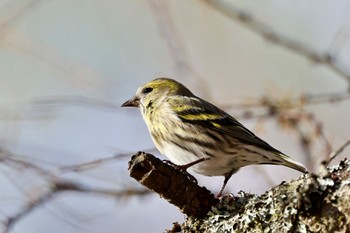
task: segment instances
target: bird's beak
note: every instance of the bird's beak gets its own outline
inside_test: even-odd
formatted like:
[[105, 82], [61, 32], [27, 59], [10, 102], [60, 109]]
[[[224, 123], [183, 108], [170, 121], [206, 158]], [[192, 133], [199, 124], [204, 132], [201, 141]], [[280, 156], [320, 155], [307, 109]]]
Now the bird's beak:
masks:
[[121, 105], [121, 107], [139, 107], [139, 99], [136, 97], [135, 97], [131, 98], [132, 99], [126, 101], [126, 102]]

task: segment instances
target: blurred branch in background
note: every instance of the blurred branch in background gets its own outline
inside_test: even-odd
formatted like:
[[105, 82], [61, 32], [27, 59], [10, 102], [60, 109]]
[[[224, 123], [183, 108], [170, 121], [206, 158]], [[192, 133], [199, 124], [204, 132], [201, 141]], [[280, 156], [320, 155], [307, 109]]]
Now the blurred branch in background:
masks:
[[[299, 42], [276, 32], [267, 25], [261, 22], [250, 13], [234, 6], [235, 5], [222, 0], [203, 0], [207, 5], [231, 19], [240, 23], [273, 44], [278, 45], [310, 60], [315, 63], [325, 65], [347, 81], [349, 89], [345, 92], [320, 94], [316, 95], [303, 95], [295, 100], [289, 99], [274, 99], [269, 96], [264, 96], [257, 100], [252, 104], [241, 104], [240, 107], [244, 107], [248, 108], [255, 107], [262, 107], [267, 110], [261, 115], [255, 115], [250, 111], [246, 111], [243, 115], [244, 118], [250, 118], [254, 117], [259, 119], [260, 121], [268, 118], [275, 117], [280, 126], [295, 130], [298, 134], [301, 147], [307, 160], [307, 166], [311, 171], [315, 171], [315, 162], [311, 153], [311, 145], [314, 137], [318, 138], [324, 145], [325, 157], [331, 153], [332, 149], [331, 145], [326, 136], [323, 129], [323, 123], [319, 120], [310, 112], [306, 110], [305, 106], [313, 104], [331, 103], [343, 101], [350, 99], [350, 70], [345, 69], [345, 67], [341, 67], [337, 60], [337, 55], [348, 38], [345, 39], [340, 37], [340, 33], [334, 40], [329, 50], [323, 53], [319, 53], [314, 49]], [[305, 132], [302, 125], [305, 121], [314, 129], [312, 134]], [[230, 108], [239, 106], [231, 105]]]
[[132, 196], [142, 196], [150, 194], [150, 190], [144, 188], [136, 189], [127, 189], [119, 190], [107, 189], [103, 189], [85, 186], [83, 184], [61, 179], [53, 181], [50, 185], [49, 190], [45, 192], [40, 194], [28, 201], [28, 205], [24, 206], [21, 211], [5, 220], [5, 224], [3, 233], [7, 233], [10, 232], [13, 226], [24, 217], [29, 214], [37, 208], [50, 201], [59, 194], [63, 192], [78, 192], [86, 194], [94, 194], [107, 196], [115, 198], [128, 198]]
[[[275, 98], [271, 95], [267, 95], [253, 100], [248, 103], [237, 104], [233, 105], [225, 105], [224, 109], [240, 109], [244, 112], [237, 118], [250, 119], [255, 118], [260, 123], [270, 119], [275, 119], [276, 121], [282, 129], [294, 130], [299, 137], [300, 146], [303, 150], [309, 171], [315, 171], [315, 160], [311, 153], [311, 149], [315, 137], [320, 141], [324, 148], [324, 157], [328, 156], [332, 150], [332, 146], [324, 132], [324, 127], [322, 122], [309, 110], [307, 110], [307, 105], [320, 104], [330, 104], [336, 102], [344, 101], [350, 99], [350, 93], [337, 93], [335, 94], [309, 95], [302, 95], [298, 98], [284, 97]], [[305, 126], [311, 127], [311, 132], [307, 131]], [[263, 111], [255, 111], [258, 109]]]
[[[130, 158], [131, 154], [130, 152], [126, 152], [124, 153], [119, 153], [111, 157], [103, 158], [94, 160], [87, 162], [74, 165], [66, 165], [59, 167], [60, 170], [65, 173], [66, 172], [79, 172], [95, 168], [102, 165], [106, 163], [109, 163], [114, 160], [119, 160], [123, 158]], [[144, 150], [152, 153], [157, 152], [157, 149], [155, 148], [151, 148], [153, 149]]]
[[344, 39], [340, 40], [340, 37], [338, 40], [334, 40], [332, 47], [327, 51], [323, 53], [319, 53], [313, 49], [294, 40], [285, 36], [274, 31], [267, 25], [254, 18], [254, 16], [248, 12], [238, 8], [224, 0], [204, 0], [204, 2], [217, 11], [225, 15], [236, 22], [242, 23], [246, 27], [260, 35], [267, 41], [273, 44], [281, 46], [289, 50], [290, 51], [305, 57], [312, 61], [312, 62], [324, 65], [328, 67], [348, 82], [348, 91], [350, 91], [350, 70], [347, 70], [346, 67], [342, 67], [338, 64], [337, 59], [337, 54], [345, 41]]
[[333, 160], [343, 152], [345, 148], [349, 146], [350, 144], [350, 140], [347, 141], [347, 142], [343, 144], [340, 148], [336, 150], [331, 152], [328, 156], [323, 162], [323, 163], [325, 166], [329, 166], [329, 165], [332, 161]]
[[14, 105], [9, 108], [5, 106], [0, 109], [0, 121], [17, 121], [40, 120], [52, 120], [57, 114], [56, 112], [58, 109], [70, 107], [85, 107], [93, 109], [98, 109], [106, 111], [118, 111], [119, 106], [120, 105], [108, 100], [100, 99], [84, 96], [67, 96], [41, 96], [30, 102], [16, 106]]
[[9, 38], [3, 39], [2, 44], [14, 51], [18, 52], [22, 55], [28, 55], [38, 61], [43, 65], [48, 65], [58, 72], [64, 74], [58, 77], [70, 85], [78, 87], [88, 93], [102, 98], [106, 98], [106, 91], [109, 87], [100, 72], [90, 66], [85, 64], [81, 61], [78, 61], [71, 58], [67, 58], [67, 56], [52, 46], [40, 41], [34, 41], [19, 33], [14, 32], [9, 35]]
[[[0, 162], [8, 167], [18, 172], [25, 170], [30, 170], [38, 174], [38, 177], [44, 181], [44, 187], [41, 188], [39, 192], [31, 193], [28, 200], [26, 200], [26, 204], [16, 213], [1, 220], [3, 223], [3, 233], [9, 233], [14, 226], [14, 225], [37, 208], [50, 201], [60, 193], [65, 192], [77, 192], [87, 194], [101, 195], [119, 199], [129, 198], [133, 196], [143, 196], [151, 194], [150, 190], [144, 188], [128, 187], [124, 186], [119, 190], [111, 188], [103, 188], [95, 187], [84, 184], [80, 181], [69, 180], [60, 176], [65, 172], [57, 172], [56, 167], [52, 171], [34, 163], [30, 158], [21, 157], [2, 148], [0, 148]], [[121, 154], [108, 159], [110, 160], [115, 158], [119, 158], [124, 156]], [[101, 159], [94, 162], [97, 163], [101, 161]]]
[[18, 51], [23, 54], [27, 54], [43, 62], [66, 74], [59, 77], [63, 79], [67, 82], [74, 85], [84, 86], [85, 90], [88, 90], [94, 94], [105, 97], [105, 92], [107, 87], [98, 71], [87, 65], [77, 61], [73, 61], [64, 56], [62, 53], [51, 46], [41, 41], [36, 41], [11, 29], [14, 28], [24, 20], [26, 16], [30, 15], [35, 9], [40, 7], [43, 3], [47, 3], [47, 1], [39, 0], [12, 0], [6, 2], [0, 9], [0, 40], [2, 45], [6, 45], [6, 47]]
[[170, 6], [169, 2], [161, 0], [151, 0], [150, 3], [151, 8], [153, 11], [153, 15], [158, 25], [159, 30], [166, 43], [170, 56], [174, 63], [174, 66], [176, 71], [177, 79], [181, 79], [185, 78], [192, 86], [196, 86], [201, 95], [207, 99], [211, 99], [210, 92], [211, 91], [206, 82], [199, 74], [195, 69], [195, 67], [189, 56], [185, 41], [182, 35], [177, 29], [170, 11]]
[[12, 31], [11, 29], [27, 16], [30, 13], [43, 2], [46, 2], [42, 0], [12, 0], [10, 1], [9, 1], [0, 8], [0, 18], [1, 22], [0, 27], [0, 41], [5, 35], [6, 37], [7, 33]]

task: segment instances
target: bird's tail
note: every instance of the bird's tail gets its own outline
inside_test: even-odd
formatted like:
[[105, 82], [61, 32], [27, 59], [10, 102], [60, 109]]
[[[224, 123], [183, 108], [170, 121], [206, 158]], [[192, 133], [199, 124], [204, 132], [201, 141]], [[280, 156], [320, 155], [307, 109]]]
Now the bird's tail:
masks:
[[307, 170], [305, 166], [300, 163], [297, 162], [293, 160], [289, 157], [286, 155], [281, 153], [280, 155], [279, 153], [279, 157], [281, 158], [282, 165], [286, 166], [299, 171], [304, 173], [308, 171]]

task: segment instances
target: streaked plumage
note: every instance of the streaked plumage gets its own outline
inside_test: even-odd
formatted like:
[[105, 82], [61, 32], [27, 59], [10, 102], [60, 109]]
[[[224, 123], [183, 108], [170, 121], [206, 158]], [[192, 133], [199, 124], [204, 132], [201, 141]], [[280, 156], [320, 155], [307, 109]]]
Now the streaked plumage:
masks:
[[218, 194], [220, 197], [229, 178], [241, 167], [254, 164], [270, 164], [283, 165], [297, 170], [303, 172], [307, 171], [304, 166], [292, 160], [286, 155], [272, 147], [252, 133], [234, 118], [222, 110], [210, 103], [194, 95], [191, 91], [181, 84], [174, 80], [166, 78], [158, 78], [144, 85], [138, 89], [135, 96], [122, 105], [124, 107], [128, 106], [139, 107], [150, 132], [152, 138], [159, 151], [170, 159], [175, 164], [182, 166], [203, 158], [209, 158], [188, 168], [194, 172], [208, 176], [225, 176], [224, 183]]

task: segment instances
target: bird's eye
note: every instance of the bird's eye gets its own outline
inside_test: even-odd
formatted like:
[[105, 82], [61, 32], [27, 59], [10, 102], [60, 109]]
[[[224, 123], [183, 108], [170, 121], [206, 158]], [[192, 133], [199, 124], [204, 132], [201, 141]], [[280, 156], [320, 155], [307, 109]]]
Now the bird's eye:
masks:
[[143, 89], [143, 93], [146, 93], [144, 94], [152, 92], [153, 88], [149, 87], [147, 87]]

